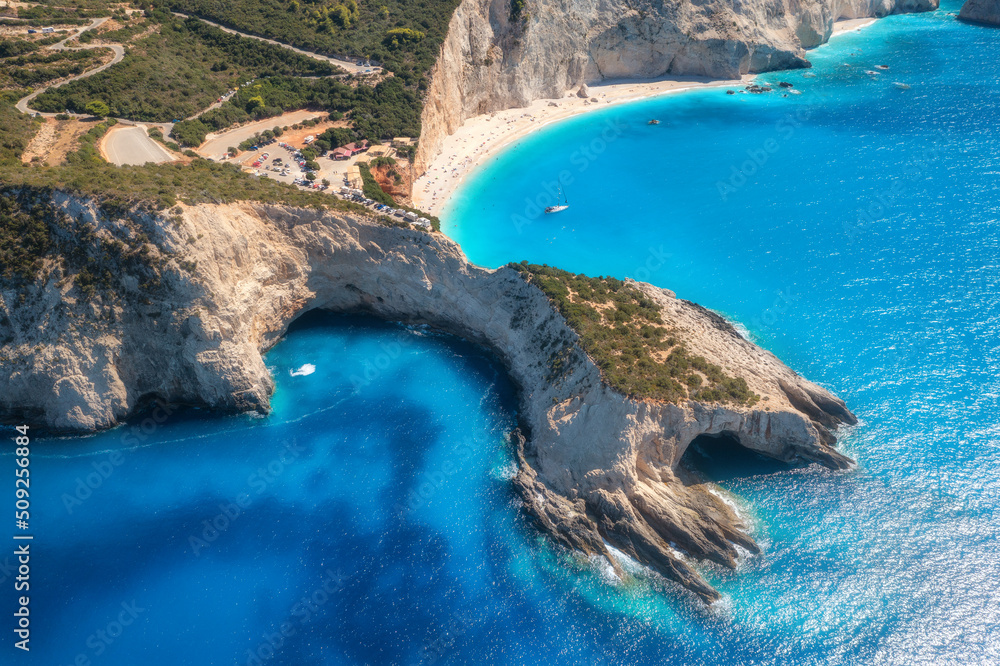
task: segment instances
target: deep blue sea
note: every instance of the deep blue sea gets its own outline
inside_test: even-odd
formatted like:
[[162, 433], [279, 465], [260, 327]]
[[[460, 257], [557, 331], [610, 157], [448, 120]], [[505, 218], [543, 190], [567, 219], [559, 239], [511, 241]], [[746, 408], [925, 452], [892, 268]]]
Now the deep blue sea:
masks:
[[[271, 415], [260, 417], [157, 410], [123, 427], [87, 438], [38, 439], [33, 446], [32, 651], [28, 659], [13, 650], [13, 546], [0, 554], [1, 664], [141, 666], [399, 664], [994, 664], [1000, 662], [1000, 159], [1000, 31], [956, 23], [958, 1], [933, 14], [890, 17], [812, 52], [813, 70], [767, 75], [760, 80], [791, 82], [801, 95], [729, 95], [717, 88], [608, 108], [554, 126], [515, 145], [478, 171], [453, 201], [444, 226], [474, 262], [493, 267], [521, 258], [587, 273], [637, 277], [724, 313], [800, 373], [838, 392], [861, 419], [840, 444], [859, 464], [848, 473], [778, 468], [748, 459], [699, 461], [739, 503], [764, 551], [735, 570], [701, 569], [725, 597], [708, 610], [640, 571], [624, 584], [613, 580], [601, 566], [552, 549], [520, 515], [508, 480], [514, 468], [506, 437], [516, 422], [514, 391], [491, 356], [453, 338], [358, 317], [308, 315], [265, 357], [278, 383]], [[553, 217], [535, 214], [563, 171], [570, 209]]]

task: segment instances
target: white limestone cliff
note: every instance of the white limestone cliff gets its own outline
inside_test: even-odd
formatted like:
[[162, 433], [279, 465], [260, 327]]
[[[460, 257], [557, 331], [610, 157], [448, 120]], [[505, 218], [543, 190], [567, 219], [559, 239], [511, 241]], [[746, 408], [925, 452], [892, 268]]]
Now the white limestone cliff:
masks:
[[[774, 356], [745, 340], [720, 316], [648, 284], [636, 285], [661, 307], [663, 317], [690, 349], [733, 376], [743, 377], [761, 399], [753, 407], [689, 401], [678, 404], [630, 399], [608, 386], [571, 329], [542, 292], [511, 269], [487, 270], [468, 263], [458, 246], [441, 235], [388, 227], [349, 215], [256, 204], [183, 206], [166, 219], [133, 212], [133, 221], [102, 213], [96, 205], [57, 193], [56, 208], [94, 233], [76, 234], [84, 252], [115, 239], [134, 238], [140, 227], [148, 238], [141, 263], [120, 272], [116, 289], [85, 295], [79, 273], [50, 258], [41, 279], [29, 285], [0, 282], [0, 416], [77, 432], [117, 425], [150, 398], [223, 410], [267, 410], [273, 383], [262, 357], [298, 316], [314, 308], [368, 312], [393, 321], [425, 323], [483, 345], [497, 354], [520, 391], [520, 469], [515, 482], [527, 510], [554, 540], [580, 551], [608, 556], [607, 541], [710, 602], [718, 595], [678, 553], [732, 567], [738, 547], [757, 549], [733, 511], [704, 486], [687, 479], [678, 465], [687, 447], [700, 435], [729, 434], [744, 446], [776, 459], [814, 461], [839, 470], [851, 462], [833, 448], [832, 428], [855, 421], [840, 399], [791, 371]], [[146, 266], [157, 267], [159, 285], [142, 287]]]
[[939, 0], [751, 0], [744, 2], [669, 0], [526, 0], [520, 18], [512, 19], [511, 0], [462, 0], [452, 17], [432, 78], [424, 107], [417, 166], [421, 171], [438, 152], [442, 141], [470, 117], [526, 105], [539, 98], [560, 98], [583, 85], [611, 79], [655, 78], [670, 75], [699, 75], [723, 79], [737, 78], [743, 74], [808, 66], [805, 50], [828, 41], [835, 21], [842, 18], [881, 17], [892, 13], [925, 11], [937, 8]]

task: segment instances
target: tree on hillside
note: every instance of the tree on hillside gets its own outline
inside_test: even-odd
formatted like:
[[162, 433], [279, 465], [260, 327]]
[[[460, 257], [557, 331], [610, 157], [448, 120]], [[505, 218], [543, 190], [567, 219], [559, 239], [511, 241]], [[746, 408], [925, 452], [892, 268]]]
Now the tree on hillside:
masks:
[[94, 100], [85, 105], [85, 111], [89, 114], [101, 118], [106, 117], [110, 112], [109, 106], [101, 100]]

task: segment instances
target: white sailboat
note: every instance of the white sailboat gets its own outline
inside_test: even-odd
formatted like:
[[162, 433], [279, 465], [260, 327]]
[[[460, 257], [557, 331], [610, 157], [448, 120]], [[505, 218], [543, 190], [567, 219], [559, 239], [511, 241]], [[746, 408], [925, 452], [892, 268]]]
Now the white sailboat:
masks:
[[560, 194], [563, 194], [564, 203], [546, 207], [544, 212], [547, 214], [557, 213], [565, 210], [569, 208], [568, 201], [560, 186]]

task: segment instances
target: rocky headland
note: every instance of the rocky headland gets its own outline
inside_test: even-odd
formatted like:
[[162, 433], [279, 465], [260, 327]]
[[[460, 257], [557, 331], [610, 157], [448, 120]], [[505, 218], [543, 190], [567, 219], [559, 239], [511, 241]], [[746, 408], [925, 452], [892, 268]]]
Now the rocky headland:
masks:
[[[666, 380], [672, 400], [626, 394], [596, 362], [584, 339], [527, 271], [509, 267], [491, 271], [468, 263], [458, 246], [439, 234], [387, 226], [358, 214], [259, 204], [180, 205], [165, 211], [105, 205], [58, 192], [6, 191], [5, 210], [24, 226], [25, 245], [42, 249], [0, 280], [0, 415], [66, 431], [88, 431], [115, 426], [151, 399], [228, 411], [267, 410], [274, 383], [261, 357], [299, 316], [313, 309], [368, 313], [393, 321], [427, 324], [482, 345], [496, 353], [520, 391], [519, 471], [514, 482], [528, 512], [556, 542], [584, 553], [609, 557], [609, 543], [709, 602], [718, 596], [691, 565], [700, 560], [733, 567], [740, 549], [757, 550], [739, 517], [705, 485], [684, 475], [680, 458], [699, 436], [728, 435], [750, 450], [783, 461], [812, 461], [833, 469], [849, 468], [850, 461], [834, 449], [836, 427], [855, 422], [843, 402], [748, 341], [720, 316], [650, 284], [614, 282], [671, 336], [656, 357], [675, 366], [680, 355], [686, 384]], [[719, 392], [711, 382], [740, 392]], [[608, 312], [598, 297], [593, 308]]]

